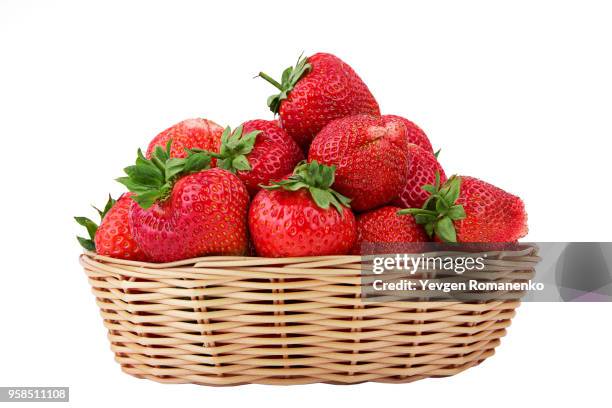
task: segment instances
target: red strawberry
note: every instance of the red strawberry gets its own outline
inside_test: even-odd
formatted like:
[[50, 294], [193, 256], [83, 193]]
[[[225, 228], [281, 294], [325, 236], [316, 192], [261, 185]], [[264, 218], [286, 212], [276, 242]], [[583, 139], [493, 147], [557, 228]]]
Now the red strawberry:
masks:
[[154, 262], [167, 262], [206, 255], [243, 255], [247, 249], [247, 214], [249, 197], [244, 185], [236, 175], [218, 168], [208, 169], [210, 158], [206, 153], [192, 153], [185, 159], [170, 158], [170, 146], [165, 150], [158, 146], [153, 154], [153, 160], [147, 160], [140, 151], [135, 165], [125, 168], [127, 176], [118, 180], [136, 194], [130, 210], [130, 223], [136, 241], [147, 256]]
[[290, 177], [265, 188], [254, 197], [249, 213], [249, 226], [252, 239], [258, 255], [268, 257], [290, 257], [347, 254], [353, 246], [356, 238], [356, 224], [354, 215], [348, 206], [350, 200], [330, 189], [334, 179], [334, 168], [314, 162], [298, 166]]
[[88, 250], [95, 251], [100, 255], [121, 259], [140, 261], [146, 260], [146, 257], [133, 238], [132, 230], [129, 223], [129, 209], [133, 202], [131, 198], [133, 194], [125, 193], [116, 201], [109, 196], [108, 202], [103, 210], [97, 210], [100, 215], [101, 223], [99, 228], [94, 222], [87, 218], [83, 217], [75, 217], [76, 221], [87, 228], [90, 239], [77, 237], [82, 246]]
[[295, 67], [289, 67], [283, 72], [281, 84], [264, 73], [258, 74], [279, 89], [280, 93], [268, 98], [268, 105], [273, 112], [280, 115], [281, 125], [294, 140], [306, 151], [308, 146], [315, 136], [326, 124], [335, 119], [362, 113], [376, 115], [380, 115], [380, 110], [378, 104], [366, 85], [358, 76], [351, 67], [334, 55], [323, 53], [319, 53], [307, 58], [300, 58]]
[[409, 144], [407, 150], [409, 158], [408, 165], [407, 181], [403, 189], [399, 195], [393, 202], [393, 204], [404, 208], [420, 208], [429, 196], [428, 192], [422, 189], [423, 185], [436, 183], [436, 173], [438, 174], [442, 183], [446, 182], [446, 176], [435, 155], [414, 144]]
[[394, 115], [385, 115], [382, 117], [392, 118], [401, 121], [405, 125], [407, 130], [408, 142], [416, 145], [433, 154], [434, 152], [431, 144], [428, 137], [425, 133], [421, 128], [411, 121], [400, 116]]
[[284, 130], [279, 127], [276, 121], [254, 120], [244, 123], [232, 133], [227, 127], [222, 136], [222, 142], [220, 154], [212, 156], [218, 158], [217, 166], [234, 173], [244, 182], [250, 194], [253, 195], [261, 189], [259, 185], [280, 179], [291, 172], [297, 163], [304, 159], [303, 154], [296, 142], [288, 136]]
[[435, 236], [437, 240], [448, 242], [481, 243], [509, 243], [514, 242], [528, 233], [527, 216], [522, 199], [488, 183], [472, 177], [462, 176], [453, 176], [442, 186], [427, 185], [423, 188], [432, 194], [424, 204], [422, 209], [412, 209], [400, 210], [401, 214], [413, 214], [417, 223], [424, 225], [425, 229], [429, 236]]
[[414, 221], [413, 217], [406, 217], [397, 214], [401, 207], [386, 206], [361, 214], [357, 217], [357, 241], [354, 249], [354, 253], [359, 253], [362, 245], [367, 243], [374, 244], [421, 242], [425, 242], [429, 240], [423, 228]]
[[201, 149], [218, 153], [220, 148], [223, 128], [214, 122], [206, 119], [196, 118], [182, 121], [165, 130], [156, 136], [149, 144], [146, 154], [146, 158], [151, 158], [152, 154], [157, 146], [165, 148], [168, 142], [172, 141], [170, 157], [184, 158], [188, 155], [185, 149]]
[[357, 115], [336, 120], [330, 123], [317, 135], [310, 148], [308, 161], [316, 160], [323, 164], [337, 166], [335, 186], [336, 190], [352, 199], [351, 206], [355, 211], [365, 211], [385, 204], [397, 197], [406, 182], [408, 163], [406, 128], [401, 122], [391, 118], [384, 118], [367, 115]]

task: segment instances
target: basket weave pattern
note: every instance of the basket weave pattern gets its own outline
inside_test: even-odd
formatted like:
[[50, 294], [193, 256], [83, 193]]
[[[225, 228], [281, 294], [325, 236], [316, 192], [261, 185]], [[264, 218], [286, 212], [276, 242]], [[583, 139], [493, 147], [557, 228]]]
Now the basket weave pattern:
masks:
[[[210, 385], [331, 383], [350, 384], [368, 381], [402, 383], [424, 378], [454, 375], [481, 362], [493, 354], [519, 306], [519, 301], [490, 301], [483, 303], [397, 301], [381, 303], [364, 302], [361, 297], [360, 256], [334, 256], [278, 259], [235, 257], [207, 257], [164, 264], [153, 264], [121, 260], [85, 253], [80, 257], [102, 315], [116, 359], [124, 371], [137, 377], [168, 383], [193, 383]], [[532, 270], [538, 260], [535, 246], [520, 251], [489, 253], [486, 270]]]

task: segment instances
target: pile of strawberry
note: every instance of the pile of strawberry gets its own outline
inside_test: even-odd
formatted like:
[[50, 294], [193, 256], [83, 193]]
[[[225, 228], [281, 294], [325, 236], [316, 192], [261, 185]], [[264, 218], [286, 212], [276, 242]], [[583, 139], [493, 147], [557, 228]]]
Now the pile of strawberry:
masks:
[[154, 137], [144, 155], [139, 149], [135, 164], [124, 169], [126, 175], [118, 179], [130, 191], [116, 201], [111, 199], [100, 213], [101, 226], [84, 217], [76, 217], [77, 222], [88, 229], [89, 239], [78, 237], [85, 248], [110, 257], [141, 261], [166, 262], [208, 255], [244, 255], [275, 257], [358, 254], [363, 243], [391, 243], [437, 241], [448, 242], [514, 242], [527, 234], [527, 217], [521, 199], [479, 179], [462, 175], [447, 178], [425, 133], [411, 121], [395, 115], [382, 115], [377, 102], [365, 84], [347, 64], [333, 55], [321, 53], [299, 60], [295, 67], [286, 68], [279, 83], [262, 72], [261, 76], [280, 91], [268, 99], [268, 105], [279, 120], [250, 120], [232, 130], [205, 119], [188, 119], [173, 126]]

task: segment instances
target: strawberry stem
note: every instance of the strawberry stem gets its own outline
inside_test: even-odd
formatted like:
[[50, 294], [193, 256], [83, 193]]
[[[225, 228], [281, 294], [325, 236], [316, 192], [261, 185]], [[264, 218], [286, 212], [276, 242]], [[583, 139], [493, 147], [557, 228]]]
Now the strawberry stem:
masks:
[[257, 75], [262, 78], [274, 86], [281, 91], [283, 90], [282, 85], [264, 72], [261, 72]]
[[436, 181], [435, 185], [423, 185], [423, 190], [431, 194], [424, 203], [422, 208], [410, 208], [399, 210], [398, 215], [411, 214], [414, 218], [416, 223], [424, 226], [425, 230], [430, 237], [436, 236], [444, 242], [456, 242], [457, 239], [454, 221], [466, 218], [465, 210], [461, 204], [455, 204], [460, 194], [461, 178], [457, 176], [453, 176], [444, 184], [440, 186], [440, 175], [436, 171]]
[[331, 188], [335, 179], [335, 166], [329, 166], [320, 164], [315, 160], [309, 163], [303, 162], [297, 165], [292, 174], [289, 178], [276, 182], [272, 182], [269, 186], [260, 185], [263, 189], [270, 190], [283, 189], [287, 191], [296, 191], [300, 189], [308, 189], [313, 201], [321, 208], [328, 209], [331, 204], [343, 217], [344, 208], [350, 208], [350, 199], [337, 192]]
[[164, 171], [165, 167], [164, 163], [155, 155], [152, 155], [151, 160], [156, 166], [156, 167], [162, 171]]
[[257, 135], [261, 133], [259, 129], [243, 135], [243, 127], [240, 126], [232, 132], [231, 127], [226, 127], [221, 138], [221, 146], [219, 154], [207, 152], [210, 156], [217, 158], [217, 167], [227, 170], [233, 173], [240, 171], [250, 171], [252, 168], [248, 160], [247, 155], [253, 150]]
[[280, 91], [278, 94], [271, 95], [267, 100], [268, 106], [272, 112], [276, 114], [279, 112], [280, 104], [283, 100], [287, 99], [288, 95], [301, 78], [312, 70], [312, 66], [308, 62], [308, 58], [300, 55], [296, 64], [295, 67], [288, 67], [283, 72], [281, 82], [276, 81], [268, 75], [262, 72], [258, 75]]
[[425, 210], [427, 209], [411, 208], [406, 208], [408, 209], [403, 209], [398, 211], [398, 214], [401, 215], [409, 214], [414, 215], [418, 214], [431, 215], [437, 216], [438, 215], [435, 211]]

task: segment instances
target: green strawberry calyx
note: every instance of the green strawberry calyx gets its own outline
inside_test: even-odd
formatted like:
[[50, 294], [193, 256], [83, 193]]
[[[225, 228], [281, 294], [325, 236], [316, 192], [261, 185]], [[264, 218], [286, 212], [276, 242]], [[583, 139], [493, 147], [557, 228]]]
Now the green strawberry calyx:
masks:
[[226, 127], [223, 132], [221, 138], [221, 143], [220, 154], [199, 149], [193, 149], [189, 151], [192, 153], [203, 153], [207, 154], [211, 157], [217, 158], [217, 167], [234, 173], [237, 171], [250, 171], [252, 168], [248, 160], [247, 155], [253, 150], [257, 135], [261, 133], [259, 129], [243, 135], [243, 126], [241, 125], [232, 132], [231, 127]]
[[170, 158], [170, 151], [172, 139], [167, 144], [165, 149], [158, 145], [148, 160], [138, 148], [136, 163], [123, 169], [126, 175], [115, 180], [127, 187], [129, 191], [135, 194], [132, 198], [144, 209], [150, 208], [155, 202], [167, 199], [172, 191], [173, 185], [180, 177], [202, 171], [210, 168], [211, 154], [205, 151], [188, 151], [187, 158]]
[[272, 78], [268, 75], [262, 72], [257, 75], [276, 87], [280, 92], [269, 97], [267, 101], [267, 105], [274, 114], [278, 114], [280, 105], [283, 100], [287, 99], [289, 93], [303, 76], [312, 70], [312, 66], [308, 62], [308, 58], [300, 55], [296, 64], [295, 67], [288, 67], [283, 71], [280, 83]]
[[350, 208], [350, 203], [351, 199], [339, 193], [330, 187], [334, 184], [336, 167], [320, 164], [315, 160], [309, 163], [305, 162], [299, 163], [294, 170], [293, 174], [286, 179], [280, 181], [272, 182], [269, 186], [260, 185], [263, 189], [272, 190], [283, 189], [289, 191], [296, 191], [302, 189], [307, 189], [315, 203], [321, 208], [328, 209], [331, 205], [343, 216], [344, 208]]
[[454, 225], [454, 221], [466, 218], [466, 214], [462, 205], [456, 203], [460, 193], [461, 183], [461, 177], [455, 175], [450, 178], [442, 185], [440, 185], [440, 175], [437, 171], [435, 185], [425, 185], [421, 188], [431, 194], [421, 208], [409, 208], [398, 211], [399, 215], [409, 214], [413, 215], [417, 224], [423, 225], [426, 232], [430, 237], [435, 236], [445, 242], [457, 242], [456, 230]]
[[[80, 225], [86, 228], [89, 238], [85, 238], [77, 235], [77, 240], [83, 248], [89, 251], [95, 251], [95, 236], [98, 228], [98, 224], [86, 217], [80, 217], [76, 216], [78, 217], [74, 217], [75, 221]], [[98, 213], [101, 221], [102, 221], [110, 209], [115, 205], [116, 201], [109, 194], [107, 202], [102, 210], [101, 210], [94, 206], [93, 207]]]

